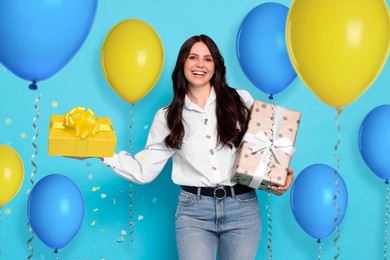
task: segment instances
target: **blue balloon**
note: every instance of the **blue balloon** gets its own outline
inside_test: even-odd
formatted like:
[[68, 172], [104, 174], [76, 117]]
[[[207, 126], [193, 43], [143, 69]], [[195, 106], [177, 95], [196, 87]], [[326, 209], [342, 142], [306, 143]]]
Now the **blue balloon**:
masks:
[[265, 3], [256, 7], [249, 12], [244, 19], [239, 29], [237, 40], [237, 53], [240, 65], [244, 73], [251, 82], [260, 90], [271, 95], [276, 94], [284, 90], [295, 79], [297, 75], [290, 61], [286, 45], [285, 29], [287, 17], [289, 10], [286, 6], [276, 3]]
[[366, 164], [374, 174], [386, 181], [390, 179], [390, 105], [382, 105], [375, 108], [368, 113], [362, 122], [359, 133], [358, 140], [359, 149], [362, 157]]
[[83, 221], [85, 210], [84, 198], [78, 187], [72, 180], [65, 176], [60, 174], [52, 174], [46, 176], [37, 182], [30, 193], [28, 200], [27, 212], [30, 225], [34, 232], [39, 238], [43, 242], [49, 247], [56, 250], [64, 247], [76, 236], [80, 229]]
[[[337, 227], [344, 218], [348, 202], [347, 186], [339, 173], [335, 174], [335, 169], [323, 164], [314, 164], [306, 168], [298, 175], [291, 188], [290, 205], [294, 216], [297, 222], [305, 232], [314, 238], [319, 239], [323, 239], [332, 233], [335, 229], [334, 221], [337, 217]], [[334, 198], [338, 190], [336, 204], [340, 211], [339, 214], [334, 204]], [[338, 187], [336, 183], [337, 179]]]
[[56, 73], [69, 62], [84, 42], [91, 29], [97, 8], [97, 0], [0, 0], [0, 60], [3, 65], [12, 72], [21, 78], [31, 81], [38, 81], [46, 79], [50, 77]]

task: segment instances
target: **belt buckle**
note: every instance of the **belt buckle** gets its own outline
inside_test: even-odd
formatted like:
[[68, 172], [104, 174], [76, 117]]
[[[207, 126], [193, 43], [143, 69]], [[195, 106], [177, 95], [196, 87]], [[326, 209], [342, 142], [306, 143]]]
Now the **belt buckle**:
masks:
[[[218, 186], [214, 189], [213, 193], [214, 197], [219, 200], [221, 200], [225, 198], [227, 194], [227, 193], [224, 187], [222, 186]], [[223, 191], [223, 193], [221, 194], [217, 194], [220, 192], [218, 191]]]

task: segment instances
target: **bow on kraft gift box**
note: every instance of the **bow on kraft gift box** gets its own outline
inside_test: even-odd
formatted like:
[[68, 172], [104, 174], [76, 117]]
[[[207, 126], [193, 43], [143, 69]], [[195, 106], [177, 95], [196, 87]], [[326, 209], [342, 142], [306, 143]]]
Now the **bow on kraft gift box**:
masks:
[[117, 140], [110, 118], [96, 117], [94, 116], [94, 112], [90, 109], [85, 111], [84, 107], [79, 106], [72, 109], [64, 115], [51, 115], [50, 120], [48, 147], [48, 154], [55, 156], [91, 157], [112, 157], [114, 153]]
[[236, 182], [256, 189], [265, 190], [270, 190], [270, 186], [284, 186], [287, 176], [287, 172], [291, 159], [295, 152], [294, 145], [301, 117], [301, 112], [291, 110], [278, 106], [255, 100], [252, 107], [247, 131], [244, 136], [240, 147], [238, 151], [235, 167], [235, 171], [232, 178]]

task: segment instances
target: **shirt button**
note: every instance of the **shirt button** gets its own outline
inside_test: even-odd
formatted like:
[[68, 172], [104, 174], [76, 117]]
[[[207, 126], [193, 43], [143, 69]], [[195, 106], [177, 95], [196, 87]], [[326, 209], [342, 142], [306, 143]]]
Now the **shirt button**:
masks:
[[217, 169], [214, 165], [212, 168], [213, 172], [214, 171]]

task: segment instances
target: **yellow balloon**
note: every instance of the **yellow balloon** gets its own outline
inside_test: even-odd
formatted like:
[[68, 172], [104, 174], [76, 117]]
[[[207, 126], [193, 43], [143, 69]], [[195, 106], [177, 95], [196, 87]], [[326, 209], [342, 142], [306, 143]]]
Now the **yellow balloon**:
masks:
[[143, 21], [136, 19], [128, 19], [119, 23], [110, 30], [105, 39], [102, 47], [100, 60], [102, 69], [105, 77], [111, 88], [123, 99], [133, 104], [143, 98], [156, 84], [161, 74], [164, 62], [164, 52], [162, 43], [157, 33], [150, 25]]
[[340, 109], [356, 100], [375, 80], [381, 71], [387, 59], [390, 43], [390, 21], [388, 8], [384, 0], [295, 0], [292, 4], [287, 18], [286, 31], [286, 39], [289, 56], [298, 75], [305, 84], [320, 100], [329, 105]]
[[19, 191], [24, 179], [24, 168], [23, 163], [18, 153], [12, 148], [6, 145], [0, 144], [0, 209], [11, 200]]

